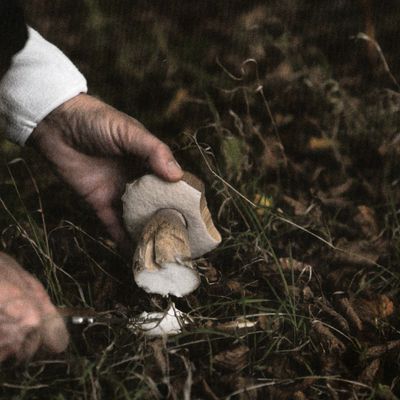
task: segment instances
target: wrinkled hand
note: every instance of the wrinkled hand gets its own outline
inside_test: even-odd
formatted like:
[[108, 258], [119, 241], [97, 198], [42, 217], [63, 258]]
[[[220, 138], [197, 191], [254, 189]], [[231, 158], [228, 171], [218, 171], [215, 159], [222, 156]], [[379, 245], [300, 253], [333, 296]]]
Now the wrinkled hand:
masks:
[[62, 319], [51, 302], [41, 283], [28, 273], [13, 259], [0, 251], [0, 362], [13, 355], [19, 361], [30, 359], [39, 348], [56, 353], [64, 351], [68, 344], [69, 336]]
[[168, 146], [151, 134], [144, 126], [134, 119], [91, 96], [80, 94], [62, 105], [48, 115], [36, 128], [31, 136], [32, 143], [55, 167], [59, 175], [81, 196], [93, 207], [98, 217], [104, 224], [115, 241], [123, 247], [127, 245], [127, 237], [121, 221], [120, 199], [127, 181], [132, 178], [135, 172], [127, 168], [127, 158], [135, 156], [147, 161], [155, 174], [168, 181], [177, 181], [182, 177], [183, 173], [173, 156]]

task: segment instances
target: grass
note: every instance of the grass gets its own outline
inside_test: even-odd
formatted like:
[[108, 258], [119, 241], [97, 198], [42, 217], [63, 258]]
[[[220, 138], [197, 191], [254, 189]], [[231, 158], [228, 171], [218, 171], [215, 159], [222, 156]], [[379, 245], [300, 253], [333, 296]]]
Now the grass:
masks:
[[[390, 80], [385, 80], [387, 68], [371, 67], [359, 44], [333, 34], [338, 23], [346, 32], [349, 20], [360, 32], [359, 15], [349, 14], [333, 19], [341, 5], [326, 7], [327, 20], [315, 29], [315, 8], [306, 19], [300, 2], [233, 5], [228, 19], [218, 5], [203, 8], [194, 31], [185, 23], [194, 13], [185, 6], [171, 9], [139, 3], [134, 11], [126, 1], [120, 7], [87, 0], [75, 13], [67, 1], [57, 0], [50, 12], [27, 1], [27, 13], [33, 24], [74, 58], [88, 77], [92, 92], [139, 119], [171, 145], [182, 166], [204, 178], [210, 209], [224, 240], [220, 247], [199, 262], [202, 278], [200, 289], [183, 299], [174, 299], [178, 307], [189, 314], [194, 322], [178, 336], [152, 340], [121, 325], [94, 324], [85, 328], [71, 328], [71, 344], [64, 355], [40, 357], [26, 365], [4, 364], [1, 369], [2, 398], [29, 399], [212, 399], [395, 398], [400, 395], [398, 355], [399, 324], [396, 317], [399, 300], [399, 154], [396, 138], [400, 113], [400, 96]], [[132, 317], [146, 310], [166, 310], [169, 301], [143, 292], [134, 285], [129, 262], [120, 257], [92, 212], [46, 169], [45, 163], [28, 149], [19, 150], [3, 143], [0, 147], [4, 162], [1, 167], [1, 246], [43, 282], [56, 305], [92, 308], [107, 315]], [[399, 75], [394, 53], [385, 53], [385, 41], [380, 45], [394, 76]], [[390, 37], [390, 26], [375, 26], [382, 37]], [[245, 320], [254, 325], [235, 330], [231, 323]], [[342, 43], [342, 57], [331, 51]], [[54, 21], [65, 24], [61, 30]], [[125, 43], [120, 49], [113, 43]]]

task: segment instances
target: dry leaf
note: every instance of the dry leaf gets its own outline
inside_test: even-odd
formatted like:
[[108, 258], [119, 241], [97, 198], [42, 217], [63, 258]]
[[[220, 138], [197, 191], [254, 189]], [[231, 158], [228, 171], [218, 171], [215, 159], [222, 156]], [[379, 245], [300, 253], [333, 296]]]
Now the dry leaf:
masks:
[[371, 385], [372, 385], [379, 370], [381, 363], [380, 359], [376, 358], [378, 359], [373, 360], [361, 373], [358, 378], [358, 380], [366, 384]]
[[382, 250], [381, 246], [377, 243], [372, 243], [368, 241], [363, 240], [350, 242], [347, 239], [341, 238], [337, 243], [336, 247], [341, 250], [335, 252], [333, 258], [333, 262], [340, 264], [344, 264], [362, 266], [374, 266], [378, 260], [381, 254]]
[[302, 290], [303, 299], [305, 302], [309, 302], [313, 300], [314, 297], [314, 293], [313, 292], [309, 286], [305, 286]]
[[328, 274], [327, 279], [334, 290], [341, 290], [339, 291], [347, 290], [349, 285], [354, 279], [355, 275], [359, 272], [359, 267], [350, 266], [345, 267], [340, 267], [334, 270]]
[[259, 325], [262, 330], [267, 331], [270, 329], [271, 329], [269, 322], [269, 318], [265, 315], [261, 315], [257, 317], [259, 318], [258, 319]]
[[293, 208], [293, 211], [296, 216], [298, 216], [305, 215], [307, 211], [308, 208], [307, 205], [286, 195], [283, 195], [282, 198], [283, 201], [291, 207]]
[[220, 274], [218, 270], [210, 263], [207, 261], [201, 261], [196, 264], [196, 265], [199, 270], [203, 273], [208, 283], [211, 284], [217, 283], [220, 279]]
[[238, 371], [244, 368], [248, 363], [248, 357], [250, 349], [246, 345], [241, 345], [231, 350], [223, 351], [217, 354], [213, 359], [216, 365], [220, 366], [228, 370], [234, 371]]
[[293, 394], [293, 400], [307, 400], [307, 398], [303, 392], [302, 391], [298, 391], [294, 393]]
[[240, 282], [236, 280], [231, 279], [226, 282], [226, 285], [232, 292], [244, 295], [246, 294], [246, 290], [245, 290]]
[[327, 304], [326, 304], [321, 301], [317, 301], [316, 304], [320, 307], [323, 312], [332, 318], [333, 322], [336, 322], [337, 328], [347, 334], [350, 332], [349, 324], [345, 318], [335, 310]]
[[220, 400], [220, 399], [213, 391], [205, 379], [202, 380], [203, 388], [203, 389], [206, 395], [212, 400]]
[[377, 295], [372, 299], [368, 299], [358, 298], [351, 301], [353, 307], [361, 319], [362, 320], [371, 323], [375, 323], [377, 319], [385, 318], [393, 314], [394, 308], [393, 302], [385, 295]]
[[382, 345], [373, 346], [367, 349], [367, 350], [364, 355], [365, 359], [382, 357], [381, 356], [390, 351], [400, 349], [400, 340], [393, 340], [395, 341], [390, 341]]
[[283, 271], [287, 271], [292, 272], [290, 271], [303, 272], [307, 272], [313, 269], [311, 265], [304, 263], [292, 258], [288, 257], [283, 257], [285, 258], [279, 258], [279, 262], [281, 267]]
[[346, 194], [350, 191], [354, 184], [354, 180], [350, 178], [343, 183], [337, 186], [331, 187], [329, 190], [330, 195], [335, 198], [338, 197], [340, 197]]
[[354, 218], [354, 220], [360, 227], [363, 233], [367, 238], [371, 238], [375, 237], [379, 235], [379, 230], [376, 215], [372, 208], [362, 205], [357, 207], [358, 212]]
[[309, 140], [307, 147], [309, 151], [316, 152], [329, 151], [337, 146], [337, 144], [333, 139], [322, 137], [311, 137]]
[[164, 343], [163, 339], [154, 339], [156, 340], [149, 341], [149, 346], [152, 348], [153, 352], [154, 360], [155, 360], [158, 367], [164, 376], [167, 373], [168, 369], [168, 359], [166, 353], [165, 343]]
[[351, 324], [354, 327], [360, 332], [363, 328], [363, 324], [360, 318], [349, 299], [345, 297], [340, 297], [342, 298], [337, 299], [337, 303], [340, 308]]
[[278, 139], [274, 137], [269, 136], [263, 139], [264, 147], [264, 151], [262, 157], [262, 161], [264, 168], [268, 171], [277, 171], [279, 168], [287, 166], [287, 161], [282, 143]]
[[247, 390], [247, 388], [250, 388], [254, 386], [256, 382], [254, 379], [248, 377], [238, 376], [236, 380], [236, 389], [239, 390], [243, 390], [243, 392], [239, 394], [239, 400], [257, 400], [258, 396], [258, 390]]
[[186, 102], [190, 100], [190, 96], [188, 90], [184, 88], [179, 88], [172, 99], [165, 113], [167, 118], [170, 118], [177, 114], [181, 111], [182, 107]]
[[316, 194], [316, 196], [324, 206], [331, 208], [345, 209], [350, 207], [354, 204], [351, 201], [343, 197], [333, 197], [327, 196], [324, 192], [319, 190]]
[[251, 321], [245, 318], [241, 317], [240, 317], [235, 320], [224, 323], [220, 323], [215, 326], [215, 329], [223, 331], [236, 331], [243, 330], [248, 331], [248, 330], [256, 327], [258, 323], [258, 321]]
[[320, 321], [316, 320], [317, 321], [313, 321], [313, 326], [312, 324], [313, 329], [318, 335], [322, 343], [326, 344], [328, 352], [332, 352], [342, 353], [347, 349], [343, 342], [336, 337], [329, 328]]

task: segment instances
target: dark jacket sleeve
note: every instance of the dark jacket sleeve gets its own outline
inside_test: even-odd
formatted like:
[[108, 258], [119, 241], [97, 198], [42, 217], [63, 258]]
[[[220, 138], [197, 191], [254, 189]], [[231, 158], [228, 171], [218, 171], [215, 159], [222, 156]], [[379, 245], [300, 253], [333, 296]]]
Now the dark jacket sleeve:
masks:
[[0, 0], [0, 79], [7, 70], [10, 64], [11, 59], [14, 54], [23, 48], [27, 38], [27, 30], [22, 10], [17, 1], [15, 0]]

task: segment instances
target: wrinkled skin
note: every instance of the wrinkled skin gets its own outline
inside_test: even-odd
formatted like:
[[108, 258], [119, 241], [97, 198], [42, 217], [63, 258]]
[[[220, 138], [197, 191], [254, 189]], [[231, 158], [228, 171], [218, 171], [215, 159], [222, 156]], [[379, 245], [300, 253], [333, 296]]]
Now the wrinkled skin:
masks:
[[30, 359], [39, 348], [56, 353], [64, 351], [68, 343], [69, 336], [62, 319], [51, 302], [43, 286], [31, 275], [22, 269], [16, 261], [4, 253], [0, 252], [0, 362], [11, 356], [15, 356], [18, 361]]
[[176, 181], [182, 178], [183, 172], [175, 160], [168, 146], [155, 137], [141, 124], [136, 120], [93, 97], [81, 94], [66, 102], [51, 113], [40, 123], [31, 136], [31, 142], [54, 166], [57, 173], [81, 196], [91, 205], [115, 241], [122, 247], [127, 246], [127, 236], [121, 221], [120, 199], [127, 181], [139, 172], [127, 169], [127, 156], [146, 160], [155, 174], [168, 181]]
[[[128, 247], [129, 243], [121, 221], [120, 199], [127, 180], [137, 175], [139, 171], [129, 169], [130, 159], [140, 159], [146, 161], [155, 174], [168, 181], [177, 181], [182, 177], [183, 173], [168, 147], [144, 128], [138, 121], [94, 98], [85, 94], [81, 94], [63, 104], [48, 115], [36, 128], [32, 134], [29, 141], [52, 165], [60, 177], [92, 206], [101, 221], [121, 248]], [[0, 253], [0, 362], [13, 355], [19, 360], [29, 359], [40, 347], [52, 352], [62, 352], [68, 344], [68, 335], [63, 322], [41, 284], [32, 276], [25, 271], [11, 258], [4, 253]]]

